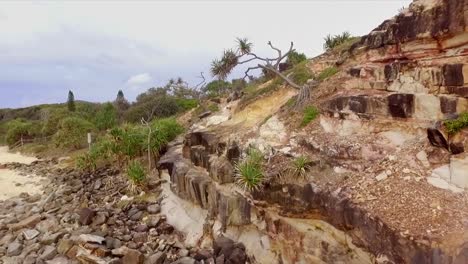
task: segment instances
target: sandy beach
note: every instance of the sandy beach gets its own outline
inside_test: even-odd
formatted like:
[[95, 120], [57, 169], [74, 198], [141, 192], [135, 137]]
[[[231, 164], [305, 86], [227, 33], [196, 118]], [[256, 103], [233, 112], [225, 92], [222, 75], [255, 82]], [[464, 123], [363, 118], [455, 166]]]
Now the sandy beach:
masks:
[[[45, 179], [35, 175], [22, 175], [18, 172], [13, 170], [7, 169], [0, 169], [0, 200], [4, 200], [18, 195], [23, 192], [31, 194], [41, 193], [41, 186], [40, 182]], [[0, 164], [15, 162], [27, 164], [31, 163], [37, 159], [33, 157], [29, 157], [18, 153], [12, 153], [8, 152], [8, 147], [0, 147]]]

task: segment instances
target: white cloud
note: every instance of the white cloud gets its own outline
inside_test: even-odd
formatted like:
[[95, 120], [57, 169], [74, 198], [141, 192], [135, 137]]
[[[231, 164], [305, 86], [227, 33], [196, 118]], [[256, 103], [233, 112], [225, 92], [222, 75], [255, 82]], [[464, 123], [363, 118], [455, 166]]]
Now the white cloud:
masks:
[[[19, 96], [32, 97], [31, 93], [40, 85], [43, 94], [56, 90], [65, 89], [65, 97], [68, 87], [76, 87], [81, 98], [89, 100], [113, 100], [118, 89], [128, 89], [130, 98], [152, 86], [164, 83], [168, 79], [180, 76], [191, 83], [197, 83], [199, 72], [203, 71], [207, 79], [211, 60], [221, 54], [223, 49], [233, 47], [235, 37], [247, 37], [255, 44], [254, 49], [261, 57], [274, 54], [266, 44], [269, 40], [282, 49], [288, 48], [290, 41], [294, 41], [296, 49], [311, 57], [323, 52], [322, 45], [324, 36], [348, 30], [353, 34], [362, 35], [379, 25], [383, 20], [395, 15], [401, 6], [409, 4], [412, 0], [348, 1], [248, 1], [249, 8], [245, 7], [246, 1], [199, 1], [92, 2], [88, 1], [73, 1], [30, 2], [18, 1], [5, 2], [0, 5], [0, 89], [16, 89], [19, 94], [13, 97], [10, 91], [0, 98], [0, 105], [20, 105]], [[227, 10], [231, 14], [242, 14], [242, 19], [226, 18]], [[63, 101], [61, 93], [55, 100]]]
[[148, 88], [148, 86], [153, 80], [152, 76], [148, 73], [141, 73], [130, 77], [127, 81], [126, 84], [129, 88], [134, 90], [138, 90], [144, 87]]

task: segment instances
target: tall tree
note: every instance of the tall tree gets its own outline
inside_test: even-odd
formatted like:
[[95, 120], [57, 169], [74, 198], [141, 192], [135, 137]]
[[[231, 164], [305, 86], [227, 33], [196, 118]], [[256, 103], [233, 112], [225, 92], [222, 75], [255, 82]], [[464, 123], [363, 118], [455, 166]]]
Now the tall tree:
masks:
[[120, 113], [118, 114], [122, 113], [127, 110], [130, 106], [129, 102], [125, 99], [124, 94], [122, 90], [119, 90], [117, 94], [117, 96], [114, 102], [114, 105], [117, 110]]
[[315, 81], [311, 83], [300, 85], [296, 83], [290, 78], [282, 73], [279, 67], [282, 62], [287, 59], [290, 54], [295, 51], [293, 42], [290, 43], [289, 51], [284, 52], [273, 45], [270, 40], [267, 44], [270, 48], [277, 52], [277, 57], [261, 57], [252, 51], [253, 44], [246, 38], [237, 38], [237, 49], [228, 49], [224, 51], [222, 58], [213, 60], [211, 67], [211, 71], [212, 75], [222, 80], [226, 79], [235, 67], [242, 64], [256, 62], [257, 65], [249, 67], [245, 70], [244, 80], [247, 76], [253, 80], [253, 76], [249, 72], [253, 70], [259, 69], [277, 76], [286, 82], [290, 86], [299, 90], [298, 100], [296, 100], [296, 104], [299, 105], [308, 100], [310, 96], [310, 88], [317, 85], [319, 83]]
[[72, 91], [70, 90], [69, 89], [68, 95], [67, 106], [69, 111], [74, 112], [76, 110], [75, 103], [74, 95]]

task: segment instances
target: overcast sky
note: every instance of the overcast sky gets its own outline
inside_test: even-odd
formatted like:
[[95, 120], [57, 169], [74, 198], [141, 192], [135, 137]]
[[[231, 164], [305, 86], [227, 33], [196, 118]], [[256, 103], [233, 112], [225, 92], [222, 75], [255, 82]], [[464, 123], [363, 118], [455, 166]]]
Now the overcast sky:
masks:
[[410, 0], [329, 1], [199, 1], [163, 1], [126, 2], [122, 1], [30, 2], [1, 2], [0, 10], [0, 107], [20, 107], [43, 103], [62, 102], [66, 100], [68, 90], [73, 90], [76, 99], [92, 101], [108, 101], [114, 99], [118, 90], [122, 89], [128, 99], [133, 100], [136, 95], [151, 87], [163, 84], [172, 77], [180, 76], [192, 83], [196, 83], [199, 72], [203, 71], [208, 77], [210, 61], [221, 54], [223, 49], [234, 46], [235, 37], [247, 37], [255, 44], [254, 51], [267, 56], [272, 51], [265, 45], [269, 39], [278, 47], [287, 49], [290, 41], [294, 41], [296, 48], [310, 57], [322, 53], [323, 37], [329, 34], [337, 34], [347, 30], [356, 35], [364, 35], [387, 19], [395, 15], [401, 7], [409, 5]]

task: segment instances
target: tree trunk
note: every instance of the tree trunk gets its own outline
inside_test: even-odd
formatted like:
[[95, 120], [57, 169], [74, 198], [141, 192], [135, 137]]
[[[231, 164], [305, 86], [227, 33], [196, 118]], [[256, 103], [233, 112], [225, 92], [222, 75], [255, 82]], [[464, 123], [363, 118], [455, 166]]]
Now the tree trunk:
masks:
[[297, 109], [301, 108], [304, 104], [310, 100], [310, 89], [309, 85], [305, 84], [300, 88], [299, 93], [297, 96], [295, 107]]

